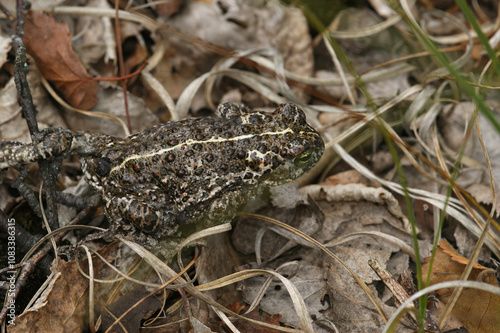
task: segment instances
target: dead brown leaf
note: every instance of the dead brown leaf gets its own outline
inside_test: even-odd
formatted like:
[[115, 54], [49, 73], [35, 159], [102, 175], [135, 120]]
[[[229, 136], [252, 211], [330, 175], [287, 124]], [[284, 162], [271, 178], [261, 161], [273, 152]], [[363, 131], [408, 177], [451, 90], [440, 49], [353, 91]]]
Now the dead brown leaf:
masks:
[[[88, 278], [81, 274], [78, 265], [88, 276], [88, 260], [81, 260], [78, 264], [74, 260], [67, 262], [60, 259], [58, 265], [52, 267], [53, 274], [46, 288], [33, 305], [16, 318], [15, 325], [9, 326], [8, 332], [19, 333], [42, 332], [80, 332], [87, 331], [89, 326], [89, 298], [88, 294], [89, 284]], [[116, 274], [109, 268], [100, 260], [93, 255], [93, 269], [95, 278], [104, 279]], [[98, 252], [109, 262], [116, 257], [117, 243], [115, 242], [101, 248]], [[101, 298], [107, 290], [108, 285], [95, 283], [94, 295], [96, 300]]]
[[30, 12], [26, 16], [24, 37], [24, 41], [27, 51], [35, 60], [40, 71], [44, 78], [51, 82], [70, 104], [78, 109], [87, 110], [91, 109], [97, 102], [97, 97], [98, 85], [87, 72], [85, 68], [78, 57], [74, 52], [71, 45], [71, 36], [68, 27], [65, 23], [59, 23], [55, 21], [53, 17], [41, 12]]
[[58, 267], [53, 279], [48, 287], [34, 306], [19, 316], [15, 321], [15, 325], [10, 325], [8, 331], [14, 333], [45, 332], [78, 332], [85, 331], [88, 327], [88, 280], [79, 272], [75, 262], [67, 262], [60, 260]]
[[[487, 292], [471, 289], [465, 289], [462, 293], [452, 311], [453, 315], [462, 322], [469, 332], [500, 332], [500, 297]], [[446, 240], [441, 240], [435, 257], [430, 279], [430, 285], [447, 281], [458, 280], [469, 260], [460, 255]], [[485, 267], [475, 263], [468, 280], [477, 281], [488, 283], [498, 287], [498, 285], [494, 276], [494, 271]], [[440, 301], [447, 303], [454, 289], [442, 289], [437, 292]], [[429, 264], [425, 263], [422, 268], [425, 274], [429, 268]]]

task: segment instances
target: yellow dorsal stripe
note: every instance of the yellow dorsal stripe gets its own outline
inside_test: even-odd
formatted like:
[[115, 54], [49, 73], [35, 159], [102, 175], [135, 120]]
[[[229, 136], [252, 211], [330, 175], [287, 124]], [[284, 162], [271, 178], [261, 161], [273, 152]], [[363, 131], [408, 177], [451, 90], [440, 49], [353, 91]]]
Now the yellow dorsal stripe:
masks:
[[153, 156], [163, 154], [176, 149], [181, 146], [186, 145], [193, 145], [199, 143], [215, 143], [229, 141], [237, 141], [251, 138], [256, 136], [273, 135], [283, 135], [287, 133], [291, 133], [295, 132], [290, 128], [281, 131], [273, 132], [267, 132], [256, 134], [251, 134], [243, 135], [231, 138], [213, 138], [206, 140], [193, 140], [191, 139], [171, 147], [162, 149], [152, 152], [145, 154], [134, 154], [129, 156], [120, 164], [111, 169], [110, 173], [111, 173], [120, 169], [128, 162], [135, 159], [152, 157]]

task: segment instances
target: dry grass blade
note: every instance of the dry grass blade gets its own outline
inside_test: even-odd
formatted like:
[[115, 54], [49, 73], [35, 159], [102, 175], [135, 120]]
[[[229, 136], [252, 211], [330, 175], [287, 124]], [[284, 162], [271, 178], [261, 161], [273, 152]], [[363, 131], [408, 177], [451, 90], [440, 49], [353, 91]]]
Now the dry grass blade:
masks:
[[[405, 63], [389, 63], [386, 65], [393, 65], [386, 68], [385, 67], [373, 69], [373, 68], [367, 71], [360, 76], [361, 80], [366, 83], [375, 82], [386, 79], [389, 79], [401, 74], [412, 72], [416, 69], [413, 65]], [[329, 78], [318, 78], [301, 76], [292, 72], [286, 71], [286, 74], [289, 78], [305, 84], [317, 86], [341, 86], [343, 83], [342, 79], [336, 78], [331, 79]], [[351, 75], [347, 73], [346, 75], [346, 79], [349, 84], [355, 83], [355, 78]], [[403, 61], [407, 58], [402, 58], [397, 61]], [[349, 107], [349, 105], [345, 105], [345, 107]]]
[[[88, 7], [60, 6], [52, 8], [52, 13], [56, 14], [77, 15], [87, 15], [107, 17], [114, 19], [115, 17], [115, 10], [110, 8]], [[140, 24], [150, 31], [156, 31], [159, 27], [158, 23], [146, 16], [141, 14], [119, 10], [118, 12], [120, 20], [125, 20], [135, 22]]]
[[[470, 58], [472, 53], [473, 45], [473, 38], [470, 34], [466, 27], [459, 19], [452, 15], [445, 12], [436, 12], [438, 15], [446, 17], [446, 19], [454, 23], [459, 29], [463, 31], [465, 35], [469, 37], [467, 40], [466, 48], [462, 56], [461, 56], [451, 63], [453, 67], [458, 68], [456, 69], [463, 67]], [[439, 68], [430, 73], [430, 78], [434, 75], [445, 75], [449, 74], [449, 70], [445, 68]], [[426, 34], [430, 39], [436, 42], [443, 42], [438, 38], [434, 38]], [[442, 43], [448, 45], [450, 43]]]
[[[291, 298], [299, 320], [302, 326], [302, 329], [308, 332], [314, 332], [314, 331], [310, 322], [310, 317], [307, 311], [307, 308], [301, 295], [291, 281], [275, 271], [262, 269], [250, 269], [234, 273], [210, 282], [200, 285], [195, 288], [199, 291], [206, 291], [219, 288], [250, 278], [265, 275], [269, 275], [270, 279], [277, 278], [281, 281], [287, 290]], [[297, 330], [283, 330], [283, 327], [278, 328], [278, 326], [266, 324], [266, 327], [284, 331], [285, 332], [297, 332]], [[256, 321], [249, 321], [255, 324], [262, 325], [263, 323]], [[249, 320], [249, 318], [237, 315], [238, 317], [245, 320]]]
[[400, 239], [394, 236], [384, 233], [376, 231], [369, 231], [365, 232], [359, 232], [346, 234], [331, 241], [323, 245], [326, 247], [331, 247], [339, 245], [357, 238], [362, 237], [368, 236], [375, 237], [379, 237], [384, 239], [398, 246], [407, 254], [414, 259], [415, 255], [414, 249], [406, 243]]
[[[154, 287], [156, 288], [160, 286], [159, 284], [153, 283], [135, 279], [129, 276], [132, 272], [126, 274], [121, 271], [114, 265], [109, 262], [99, 253], [94, 251], [92, 254], [99, 258], [101, 260], [121, 277], [112, 279], [105, 280], [101, 279], [93, 278], [93, 281], [97, 283], [102, 283], [113, 284], [125, 280], [141, 285], [150, 287]], [[88, 274], [83, 271], [79, 265], [79, 260], [76, 260], [78, 267], [80, 273], [88, 279], [92, 278]]]
[[113, 115], [107, 113], [96, 111], [88, 111], [77, 109], [73, 107], [68, 104], [56, 93], [48, 82], [41, 76], [41, 80], [44, 87], [55, 100], [63, 107], [74, 112], [85, 115], [91, 117], [104, 118], [114, 120], [120, 124], [123, 129], [125, 136], [131, 135], [129, 130], [127, 126], [123, 120]]
[[385, 322], [387, 320], [387, 316], [378, 302], [376, 298], [368, 287], [360, 277], [358, 276], [347, 266], [333, 253], [325, 247], [325, 246], [306, 234], [301, 231], [290, 226], [280, 221], [264, 216], [256, 214], [248, 213], [238, 213], [241, 215], [263, 220], [279, 226], [297, 235], [313, 244], [320, 249], [337, 262], [348, 272], [363, 290], [372, 303], [375, 307]]
[[[247, 314], [253, 311], [258, 305], [264, 296], [271, 283], [273, 279], [273, 276], [269, 276], [266, 280], [262, 285], [254, 300], [250, 305], [248, 310], [247, 310], [245, 314]], [[289, 262], [281, 265], [275, 270], [278, 274], [282, 269], [288, 268], [290, 266], [298, 266], [298, 262]], [[289, 292], [294, 292], [293, 290], [291, 291], [289, 289]]]
[[[148, 298], [152, 296], [159, 291], [160, 291], [172, 283], [186, 271], [195, 263], [196, 257], [190, 264], [185, 267], [185, 268], [175, 275], [169, 280], [160, 286], [150, 293], [139, 300], [135, 305], [135, 306], [128, 309], [128, 310], [121, 314], [120, 317], [116, 318], [115, 322], [106, 330], [106, 333], [109, 333], [115, 325], [117, 325], [129, 312], [133, 310], [134, 307], [137, 306], [142, 302]], [[135, 248], [136, 248], [140, 245], [134, 246], [135, 243], [129, 242], [129, 244], [133, 246]], [[150, 257], [151, 253], [147, 254], [148, 253], [143, 253], [145, 254], [149, 257]]]
[[346, 74], [333, 48], [328, 40], [329, 36], [327, 31], [326, 30], [323, 34], [323, 39], [329, 53], [336, 68], [338, 68], [338, 72], [340, 76], [343, 85], [346, 91], [349, 100], [352, 105], [356, 105], [357, 101], [354, 96], [354, 91], [353, 93], [354, 87], [352, 90], [347, 81]]
[[[462, 280], [466, 279], [470, 272], [472, 264], [476, 261], [486, 236], [488, 232], [494, 241], [496, 241], [496, 247], [491, 248], [498, 255], [498, 239], [496, 239], [494, 234], [489, 231], [490, 222], [494, 223], [490, 217], [495, 210], [493, 208], [490, 214], [483, 214], [487, 220], [486, 222], [479, 218], [462, 194], [453, 186], [456, 195], [462, 202], [464, 206], [468, 211], [469, 215], [473, 217], [477, 225], [481, 227], [482, 231], [477, 242], [476, 243], [472, 255], [468, 264], [460, 277]], [[485, 158], [490, 180], [489, 184], [492, 189], [493, 197], [495, 197], [494, 181], [492, 175], [491, 165], [489, 159], [489, 157], [482, 139], [477, 120], [477, 106], [476, 108], [471, 122], [476, 122], [476, 127], [478, 131], [478, 138], [482, 148]], [[448, 301], [445, 309], [441, 315], [439, 321], [441, 327], [458, 299], [458, 297], [462, 290], [462, 286], [454, 290], [450, 300]], [[443, 172], [447, 172], [446, 163], [440, 152], [440, 147], [437, 141], [437, 136], [434, 132], [434, 147]], [[463, 142], [457, 160], [460, 161], [465, 144], [469, 142], [470, 135], [472, 131], [471, 124], [467, 125], [467, 131], [466, 138]], [[484, 74], [485, 74], [493, 59], [490, 59], [488, 65], [484, 67], [479, 82], [481, 82]], [[469, 46], [472, 42], [470, 36], [466, 36], [469, 42]], [[499, 17], [497, 14], [496, 24], [498, 24]], [[476, 95], [480, 95], [478, 89], [476, 89]], [[496, 203], [496, 199], [493, 199], [493, 207]], [[486, 43], [482, 41], [483, 46], [487, 47]], [[473, 22], [469, 22], [473, 26]], [[474, 84], [475, 86], [479, 86], [478, 84]], [[488, 242], [489, 238], [485, 240]], [[450, 78], [454, 80], [456, 78]]]
[[[164, 298], [154, 296], [156, 317], [147, 319], [138, 314], [135, 326], [158, 325], [160, 316], [173, 319], [164, 326], [184, 321], [194, 332], [208, 332], [215, 324], [228, 331], [246, 331], [235, 320], [245, 320], [261, 327], [262, 331], [311, 332], [320, 325], [317, 313], [342, 326], [342, 331], [354, 330], [355, 320], [368, 322], [373, 319], [373, 305], [386, 323], [385, 331], [395, 331], [395, 320], [410, 309], [405, 304], [438, 288], [454, 288], [450, 298], [439, 298], [441, 304], [447, 303], [439, 321], [442, 326], [451, 311], [460, 308], [470, 286], [500, 294], [498, 289], [468, 281], [440, 283], [426, 289], [424, 273], [428, 271], [427, 279], [436, 272], [450, 275], [450, 269], [437, 261], [431, 270], [435, 252], [425, 264], [420, 249], [426, 252], [432, 241], [455, 232], [456, 248], [466, 256], [473, 253], [461, 270], [449, 280], [466, 280], [481, 249], [500, 258], [500, 224], [491, 217], [498, 212], [494, 177], [498, 151], [489, 144], [500, 132], [495, 94], [500, 87], [493, 81], [500, 75], [500, 64], [495, 53], [500, 39], [500, 7], [492, 2], [458, 0], [452, 10], [441, 3], [390, 0], [370, 7], [352, 7], [351, 3], [339, 10], [333, 2], [324, 7], [315, 2], [293, 1], [285, 7], [277, 2], [263, 2], [259, 5], [234, 0], [221, 4], [216, 1], [152, 1], [135, 7], [114, 2], [115, 10], [107, 3], [103, 7], [59, 6], [50, 10], [64, 20], [72, 21], [73, 40], [68, 32], [69, 44], [93, 76], [114, 77], [119, 63], [124, 96], [142, 102], [150, 118], [175, 121], [205, 115], [206, 110], [216, 108], [223, 98], [267, 111], [272, 103], [295, 103], [305, 111], [308, 123], [320, 132], [328, 148], [314, 170], [297, 182], [316, 180], [322, 171], [326, 185], [311, 185], [310, 188], [337, 202], [320, 202], [313, 211], [327, 220], [304, 227], [310, 216], [299, 221], [305, 208], [295, 203], [297, 229], [272, 219], [253, 214], [241, 214], [264, 220], [273, 225], [258, 221], [252, 225], [243, 223], [241, 238], [223, 239], [246, 250], [234, 254], [214, 240], [205, 238], [231, 229], [230, 223], [199, 231], [185, 239], [165, 236], [151, 252], [139, 244], [118, 236], [126, 257], [76, 246], [75, 273], [89, 291], [88, 331], [99, 330], [101, 321], [107, 327], [105, 316], [95, 318], [100, 302], [104, 312], [110, 303], [138, 309], [146, 303], [132, 306], [120, 297], [130, 288], [163, 290]], [[386, 267], [402, 267], [412, 260], [420, 291], [399, 307], [389, 321], [382, 305], [369, 288], [382, 286], [376, 276], [365, 278], [362, 272], [365, 252], [402, 260]], [[48, 122], [42, 116], [42, 106], [55, 104], [87, 116], [114, 119], [110, 122], [97, 122], [100, 130], [118, 121], [126, 135], [130, 134], [124, 121], [108, 113], [83, 111], [70, 107], [43, 78], [42, 83], [54, 100], [37, 102], [37, 90], [32, 88], [36, 104], [40, 110], [39, 124], [46, 123], [51, 127], [66, 121], [71, 130], [90, 130], [86, 124], [71, 123], [69, 118]], [[205, 200], [205, 188], [186, 188], [184, 193], [145, 191], [139, 195], [151, 201], [166, 195], [176, 211], [178, 198], [190, 205]], [[33, 254], [43, 243], [45, 252], [60, 251], [54, 242], [55, 235], [66, 230], [85, 228], [75, 225], [50, 231], [42, 206], [43, 220], [48, 233], [32, 248], [21, 262], [33, 262]], [[330, 177], [339, 167], [351, 167], [370, 180], [362, 179], [361, 184], [342, 185], [348, 177], [340, 173]], [[122, 319], [128, 313], [117, 315], [114, 307], [109, 306], [109, 315], [116, 321], [108, 330], [132, 330]], [[246, 267], [244, 261], [254, 253], [259, 268], [263, 261], [274, 269], [247, 269], [233, 273], [233, 267]], [[224, 323], [207, 323], [193, 310], [202, 303], [203, 311], [214, 312]], [[204, 138], [193, 154], [190, 171], [202, 167], [203, 158], [197, 155], [201, 150], [205, 154]], [[57, 283], [54, 271], [31, 300], [30, 304]], [[424, 331], [425, 296], [414, 311], [420, 331]], [[14, 128], [16, 97], [8, 105], [4, 125]], [[255, 320], [256, 308], [280, 318], [273, 322], [276, 325]], [[195, 261], [201, 251], [203, 257], [188, 274], [183, 255], [195, 253]], [[267, 142], [258, 151], [275, 150], [284, 156], [289, 137], [268, 149]], [[184, 144], [185, 132], [193, 133], [184, 123], [171, 131], [181, 135], [176, 149]], [[12, 63], [12, 53], [2, 41], [0, 63]], [[339, 299], [345, 299], [354, 303], [350, 314], [338, 312]], [[345, 246], [332, 247], [357, 239], [353, 243], [370, 244], [361, 250], [344, 250]], [[325, 296], [326, 289], [331, 299], [318, 310], [315, 307], [316, 295]], [[64, 185], [70, 187], [78, 173], [75, 161]], [[136, 108], [141, 129], [153, 126], [148, 120], [143, 123], [142, 108]], [[98, 144], [92, 152], [105, 155], [112, 149]], [[245, 292], [239, 295], [234, 284], [248, 282]], [[107, 97], [109, 84], [99, 84], [100, 96]], [[177, 235], [202, 227], [197, 224], [181, 228]], [[154, 151], [152, 155], [132, 152], [135, 159], [161, 155]], [[142, 63], [144, 67], [129, 76], [124, 76], [124, 67], [132, 71]], [[210, 174], [227, 181], [224, 168]], [[346, 223], [345, 220], [362, 216], [362, 224]], [[382, 221], [385, 232], [364, 231], [378, 228], [375, 223]], [[358, 209], [377, 205], [376, 208], [385, 211], [380, 219], [374, 209]], [[306, 235], [302, 229], [320, 236], [322, 243]], [[241, 316], [242, 302], [251, 303], [249, 310]], [[105, 195], [108, 211], [116, 198]], [[142, 166], [137, 162], [130, 170], [140, 174]], [[122, 185], [137, 188], [132, 181], [124, 185], [121, 181], [117, 185], [121, 193]], [[116, 52], [124, 46], [126, 63]], [[448, 132], [449, 118], [459, 125]], [[223, 129], [228, 136], [235, 134], [231, 126]], [[381, 249], [383, 245], [394, 250], [392, 256]], [[448, 140], [449, 137], [466, 137], [463, 142]], [[278, 215], [282, 206], [267, 207]], [[239, 152], [247, 148], [247, 143], [234, 147]], [[162, 135], [155, 136], [154, 141], [164, 144]], [[143, 178], [125, 174], [123, 180]], [[24, 22], [18, 18], [17, 30], [20, 32]], [[111, 290], [100, 298], [101, 287]], [[405, 200], [407, 212], [401, 210], [401, 199]], [[289, 313], [300, 320], [288, 322]], [[329, 18], [324, 9], [335, 9]], [[149, 178], [140, 183], [149, 189]], [[80, 297], [80, 304], [87, 302], [87, 295]], [[299, 328], [279, 327], [277, 322]], [[327, 223], [346, 211], [346, 216]], [[121, 101], [122, 95], [113, 95], [113, 100]], [[193, 202], [189, 193], [199, 193]], [[190, 220], [190, 212], [179, 212]], [[497, 130], [489, 134], [488, 124]], [[176, 265], [169, 265], [177, 253]], [[75, 280], [65, 279], [73, 288]], [[7, 135], [5, 138], [22, 137], [20, 135]], [[125, 80], [134, 77], [125, 88]], [[475, 118], [469, 118], [474, 106]], [[331, 213], [323, 205], [333, 208]]]
[[[468, 211], [470, 216], [472, 216], [478, 225], [482, 226], [482, 231], [480, 236], [474, 247], [474, 249], [469, 261], [466, 266], [459, 280], [465, 281], [467, 280], [480, 253], [480, 251], [485, 241], [486, 237], [489, 233], [493, 236], [490, 232], [490, 222], [489, 218], [484, 226], [473, 209], [469, 205], [461, 193], [454, 189], [457, 196], [460, 199], [464, 206]], [[450, 315], [453, 308], [460, 296], [463, 290], [463, 287], [459, 287], [454, 290], [450, 299], [447, 303], [437, 322], [438, 325], [441, 329]], [[443, 171], [448, 173], [437, 139], [437, 135], [433, 135], [436, 155]], [[469, 141], [472, 130], [472, 125], [468, 126], [466, 138], [460, 150], [462, 152], [465, 148], [465, 144]], [[473, 120], [477, 125], [477, 108]]]
[[171, 117], [171, 121], [178, 121], [179, 117], [175, 110], [175, 103], [170, 95], [163, 86], [148, 70], [141, 71], [141, 78], [146, 85], [147, 86], [156, 92], [156, 93], [164, 103], [170, 113]]
[[199, 240], [210, 236], [229, 231], [232, 229], [231, 223], [225, 223], [220, 225], [219, 225], [202, 230], [193, 234], [189, 236], [179, 244], [177, 254], [178, 264], [181, 269], [183, 268], [182, 258], [181, 254], [183, 249], [189, 245]]
[[[479, 255], [484, 242], [489, 230], [489, 220], [484, 228], [482, 233], [475, 245], [469, 261], [466, 266], [460, 278], [461, 281], [467, 281], [468, 278]], [[437, 323], [440, 328], [442, 328], [446, 322], [452, 311], [454, 306], [458, 300], [464, 288], [460, 286], [453, 290], [453, 292], [450, 298], [440, 316]]]
[[90, 251], [87, 246], [81, 246], [84, 250], [87, 258], [89, 275], [88, 277], [89, 281], [89, 290], [88, 294], [89, 300], [89, 319], [88, 317], [89, 323], [90, 331], [94, 333], [96, 331], [95, 326], [95, 314], [94, 312], [95, 308], [94, 304], [95, 296], [94, 290], [95, 288], [94, 284], [95, 282], [93, 262], [92, 257]]
[[49, 288], [49, 287], [57, 277], [58, 273], [54, 270], [55, 271], [51, 271], [51, 273], [46, 279], [40, 287], [35, 293], [28, 303], [25, 309], [25, 310], [30, 308], [43, 293], [43, 292]]
[[227, 316], [226, 314], [219, 310], [213, 307], [212, 308], [217, 315], [218, 315], [231, 331], [232, 332], [239, 333], [240, 331], [238, 330]]
[[248, 71], [233, 69], [224, 69], [222, 70], [217, 70], [206, 73], [193, 80], [189, 85], [182, 93], [177, 102], [176, 107], [176, 111], [179, 115], [182, 118], [186, 116], [189, 110], [190, 105], [193, 98], [204, 82], [211, 76], [224, 75], [240, 82], [252, 88], [260, 94], [278, 104], [286, 102], [286, 99], [279, 95], [277, 91], [278, 85], [272, 80], [261, 75]]
[[363, 120], [357, 123], [344, 132], [340, 136], [329, 142], [327, 146], [330, 147], [334, 145], [339, 142], [341, 142], [352, 135], [363, 127], [375, 120], [379, 116], [383, 114], [392, 108], [399, 103], [400, 103], [410, 96], [422, 90], [424, 88], [419, 85], [415, 85], [402, 92], [395, 98], [389, 102], [378, 108], [377, 113], [371, 113], [364, 116]]
[[[485, 160], [488, 172], [489, 179], [489, 183], [491, 187], [492, 195], [492, 203], [493, 201], [492, 207], [489, 213], [493, 216], [496, 210], [497, 203], [494, 177], [493, 176], [493, 171], [491, 163], [490, 157], [484, 143], [482, 132], [478, 121], [476, 121], [476, 129], [478, 137]], [[487, 71], [492, 65], [491, 59], [486, 65], [481, 73], [480, 78], [479, 76], [478, 82], [482, 82], [485, 75], [486, 75]], [[498, 24], [500, 24], [500, 15], [498, 15], [497, 20]], [[500, 87], [496, 88], [500, 89]], [[500, 6], [499, 9], [500, 12]]]
[[[202, 286], [194, 287], [185, 280], [162, 261], [140, 245], [122, 238], [120, 238], [124, 243], [156, 269], [164, 275], [170, 278], [168, 283], [176, 287], [180, 285], [190, 294], [223, 312], [244, 320], [246, 320], [254, 324], [273, 329], [285, 332], [299, 332], [299, 330], [291, 329], [256, 321], [237, 314], [229, 310], [201, 292], [203, 290]], [[296, 290], [295, 286], [288, 281], [283, 280], [284, 278], [272, 271], [260, 270], [251, 270], [251, 273], [245, 273], [245, 277], [250, 277], [265, 274], [270, 274], [274, 275], [282, 281], [285, 286], [291, 290]], [[297, 309], [298, 313], [308, 313], [302, 298], [298, 292], [290, 295]], [[304, 316], [299, 317], [303, 329], [307, 332], [314, 332], [309, 316]], [[241, 273], [242, 272], [231, 275], [231, 279]], [[215, 284], [213, 282], [208, 285], [211, 287]], [[165, 282], [164, 286], [168, 285]], [[180, 306], [179, 301], [177, 306]]]
[[[215, 73], [220, 73], [221, 71], [228, 70], [237, 63], [239, 59], [244, 57], [249, 59], [262, 66], [267, 69], [274, 70], [274, 64], [259, 56], [261, 54], [272, 53], [272, 50], [266, 49], [252, 49], [247, 51], [238, 52], [231, 57], [221, 59], [211, 68], [210, 72]], [[213, 75], [206, 78], [205, 91], [205, 97], [210, 107], [215, 108], [214, 102], [212, 101], [213, 91], [216, 85], [220, 83], [222, 75]], [[270, 84], [271, 80], [263, 76], [263, 79], [268, 81]]]
[[431, 98], [434, 94], [436, 90], [436, 88], [432, 86], [425, 86], [423, 90], [421, 90], [415, 99], [410, 105], [406, 111], [403, 117], [403, 124], [409, 125], [417, 116], [420, 113], [426, 108]]
[[[384, 186], [397, 193], [403, 194], [404, 192], [400, 184], [388, 181], [377, 176], [367, 168], [353, 158], [338, 144], [334, 144], [333, 147], [339, 156], [347, 163], [356, 170], [369, 179], [375, 180]], [[448, 205], [446, 209], [447, 214], [455, 218], [465, 227], [478, 237], [480, 237], [482, 230], [469, 217], [466, 210], [460, 201], [454, 198], [449, 198]], [[439, 208], [440, 209], [444, 209], [447, 197], [444, 195], [412, 188], [408, 188], [408, 192], [411, 198], [421, 200]], [[500, 255], [500, 246], [496, 245], [498, 241], [491, 237], [487, 237], [485, 242], [492, 251], [498, 256]]]
[[344, 39], [352, 39], [371, 36], [376, 34], [389, 28], [399, 22], [401, 19], [397, 14], [389, 18], [382, 22], [366, 28], [357, 29], [353, 31], [339, 31], [338, 29], [339, 23], [343, 17], [346, 11], [342, 11], [337, 15], [335, 19], [328, 28], [328, 30], [333, 38]]
[[55, 235], [56, 235], [63, 232], [71, 230], [83, 229], [94, 230], [101, 232], [106, 231], [106, 229], [101, 228], [93, 226], [83, 225], [69, 225], [71, 226], [67, 226], [59, 228], [49, 233], [41, 238], [25, 255], [21, 261], [21, 263], [27, 261], [43, 243]]
[[[42, 219], [45, 227], [49, 235], [50, 233], [51, 235], [51, 229], [45, 213], [45, 210], [42, 199], [43, 180], [40, 185], [39, 192], [39, 199], [40, 207], [42, 215]], [[57, 255], [58, 251], [57, 250], [57, 245], [54, 239], [54, 235], [50, 236], [50, 240], [53, 247], [56, 260], [56, 267], [59, 260], [59, 258]]]
[[391, 316], [389, 320], [386, 324], [382, 333], [395, 332], [398, 319], [402, 316], [407, 309], [408, 305], [424, 295], [432, 293], [432, 292], [440, 289], [461, 287], [464, 288], [470, 288], [487, 292], [500, 296], [500, 288], [495, 287], [490, 284], [481, 282], [471, 281], [447, 281], [430, 286], [423, 289], [419, 291], [414, 294], [399, 307]]

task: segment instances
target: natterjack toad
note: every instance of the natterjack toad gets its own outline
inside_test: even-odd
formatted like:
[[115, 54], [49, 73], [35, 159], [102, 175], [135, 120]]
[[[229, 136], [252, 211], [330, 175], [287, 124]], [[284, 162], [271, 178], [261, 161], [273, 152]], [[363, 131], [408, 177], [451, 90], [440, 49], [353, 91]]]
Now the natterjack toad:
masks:
[[[154, 246], [161, 237], [174, 235], [188, 226], [201, 224], [205, 227], [230, 220], [239, 205], [255, 196], [266, 186], [277, 185], [293, 180], [310, 170], [320, 158], [324, 150], [324, 144], [318, 132], [307, 124], [303, 111], [293, 104], [280, 105], [274, 112], [251, 111], [245, 107], [225, 102], [217, 108], [217, 118], [196, 118], [162, 124], [123, 139], [109, 136], [67, 131], [47, 134], [50, 142], [42, 142], [37, 145], [31, 144], [31, 150], [62, 152], [65, 148], [49, 147], [58, 141], [50, 137], [59, 135], [69, 145], [67, 150], [85, 155], [82, 159], [84, 174], [89, 184], [101, 193], [106, 205], [105, 211], [113, 226], [112, 230], [120, 233], [149, 247]], [[37, 161], [36, 153], [24, 151], [15, 144], [0, 152], [0, 168], [16, 163], [9, 162], [9, 151], [12, 159]]]

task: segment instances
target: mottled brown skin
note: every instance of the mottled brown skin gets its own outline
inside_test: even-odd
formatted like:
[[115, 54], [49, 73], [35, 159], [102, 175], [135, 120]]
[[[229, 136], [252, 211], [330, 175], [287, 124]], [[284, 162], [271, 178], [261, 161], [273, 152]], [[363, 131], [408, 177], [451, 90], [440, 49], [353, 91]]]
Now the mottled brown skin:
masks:
[[[224, 222], [232, 218], [238, 205], [254, 197], [266, 186], [281, 184], [294, 179], [309, 171], [320, 158], [324, 150], [324, 144], [320, 136], [306, 121], [303, 111], [291, 104], [281, 105], [272, 113], [252, 112], [245, 107], [234, 104], [224, 103], [217, 110], [218, 118], [196, 118], [159, 125], [123, 139], [114, 137], [76, 132], [70, 150], [77, 151], [86, 150], [82, 163], [86, 179], [93, 188], [101, 193], [106, 205], [106, 214], [113, 223], [112, 230], [150, 247], [156, 246], [158, 240], [165, 236], [175, 236], [183, 226], [202, 223], [204, 227]], [[22, 159], [23, 152], [16, 151], [16, 159]], [[25, 153], [33, 160], [33, 153]], [[67, 131], [60, 137], [67, 138]], [[0, 150], [0, 169], [2, 162]]]

